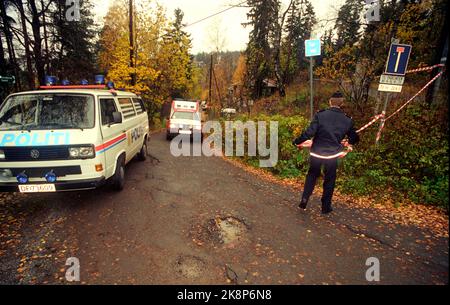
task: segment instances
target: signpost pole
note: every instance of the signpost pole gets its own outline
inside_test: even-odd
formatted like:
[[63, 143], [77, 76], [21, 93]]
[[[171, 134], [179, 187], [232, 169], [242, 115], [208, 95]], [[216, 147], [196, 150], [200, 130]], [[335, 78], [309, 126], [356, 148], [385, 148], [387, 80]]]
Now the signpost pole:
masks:
[[314, 103], [313, 72], [314, 60], [314, 56], [320, 56], [321, 52], [321, 41], [318, 39], [312, 39], [308, 40], [305, 40], [305, 57], [309, 57], [310, 65], [310, 77], [310, 115], [312, 121], [314, 114]]
[[313, 95], [314, 97], [313, 84], [313, 70], [314, 60], [312, 56], [310, 58], [310, 113], [311, 119], [312, 121], [314, 115], [313, 113], [314, 109], [313, 101], [314, 103]]
[[[390, 96], [390, 93], [388, 92], [386, 92], [385, 101], [383, 108], [383, 114], [386, 114], [386, 112]], [[379, 131], [377, 132], [380, 132], [384, 125], [385, 121], [385, 117], [383, 117], [380, 122]], [[378, 145], [379, 141], [379, 139], [377, 136], [376, 141], [376, 143], [374, 144]]]
[[[398, 39], [391, 39], [391, 44], [384, 72], [380, 77], [380, 81], [378, 91], [386, 92], [385, 101], [382, 114], [385, 116], [390, 97], [390, 92], [395, 92], [400, 93], [405, 80], [405, 76], [412, 47], [411, 45], [399, 44]], [[381, 136], [382, 130], [386, 121], [385, 117], [382, 117], [376, 139], [375, 143], [377, 146]]]

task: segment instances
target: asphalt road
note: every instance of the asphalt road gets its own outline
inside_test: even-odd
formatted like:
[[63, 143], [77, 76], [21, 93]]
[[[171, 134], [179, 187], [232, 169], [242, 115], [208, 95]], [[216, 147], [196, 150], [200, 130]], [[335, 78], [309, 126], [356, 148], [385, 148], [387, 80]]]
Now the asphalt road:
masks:
[[[19, 195], [14, 199], [9, 199], [8, 210], [11, 215], [20, 219], [16, 239], [5, 247], [5, 235], [2, 241], [3, 252], [0, 258], [0, 283], [66, 283], [64, 262], [67, 257], [76, 257], [80, 260], [81, 283], [94, 284], [371, 284], [448, 284], [448, 238], [434, 236], [425, 230], [410, 226], [388, 223], [372, 209], [353, 207], [343, 203], [336, 203], [333, 215], [321, 216], [319, 199], [315, 198], [306, 213], [296, 208], [300, 193], [287, 187], [269, 182], [218, 157], [172, 157], [163, 133], [151, 137], [149, 148], [150, 157], [145, 162], [133, 161], [127, 167], [125, 189], [118, 194], [106, 187], [95, 191], [32, 195]], [[366, 259], [376, 257], [380, 263], [380, 282], [367, 282], [366, 277]]]

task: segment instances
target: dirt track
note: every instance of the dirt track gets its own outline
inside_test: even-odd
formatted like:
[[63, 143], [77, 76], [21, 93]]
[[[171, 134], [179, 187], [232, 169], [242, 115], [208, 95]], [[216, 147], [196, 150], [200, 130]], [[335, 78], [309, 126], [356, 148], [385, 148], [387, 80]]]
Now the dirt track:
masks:
[[[6, 226], [7, 218], [3, 219], [0, 253], [0, 283], [64, 283], [65, 259], [73, 255], [81, 261], [81, 283], [192, 284], [366, 284], [366, 258], [378, 257], [381, 267], [381, 284], [448, 284], [448, 238], [431, 236], [430, 232], [411, 226], [385, 224], [373, 209], [352, 207], [336, 202], [334, 214], [327, 216], [321, 216], [319, 200], [315, 199], [307, 212], [297, 210], [298, 193], [280, 185], [271, 183], [215, 157], [172, 157], [169, 152], [169, 144], [162, 133], [152, 136], [149, 148], [152, 157], [143, 163], [134, 160], [127, 168], [127, 182], [124, 191], [118, 194], [106, 187], [96, 191], [4, 197], [1, 208], [10, 216], [18, 219], [17, 223]], [[17, 232], [17, 236], [8, 235], [7, 229]]]

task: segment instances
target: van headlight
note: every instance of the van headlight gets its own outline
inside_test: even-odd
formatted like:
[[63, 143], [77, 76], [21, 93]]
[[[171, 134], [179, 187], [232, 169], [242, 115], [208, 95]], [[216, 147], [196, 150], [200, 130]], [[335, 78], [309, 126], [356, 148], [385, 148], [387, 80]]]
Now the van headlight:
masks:
[[87, 145], [83, 146], [77, 146], [69, 147], [69, 154], [70, 158], [79, 159], [84, 159], [93, 158], [95, 157], [95, 153], [94, 146], [92, 145]]
[[4, 151], [0, 149], [0, 160], [6, 159]]

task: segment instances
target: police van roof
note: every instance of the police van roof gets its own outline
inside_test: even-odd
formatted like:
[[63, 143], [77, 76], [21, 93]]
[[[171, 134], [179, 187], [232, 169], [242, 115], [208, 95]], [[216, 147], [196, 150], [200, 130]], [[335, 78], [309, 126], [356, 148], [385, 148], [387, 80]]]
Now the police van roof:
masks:
[[131, 92], [115, 90], [87, 89], [52, 89], [50, 90], [38, 90], [19, 92], [11, 94], [11, 96], [17, 95], [38, 94], [60, 94], [64, 93], [68, 94], [72, 93], [73, 94], [88, 94], [98, 96], [115, 96], [113, 95], [122, 96], [128, 96], [137, 97], [137, 95]]

